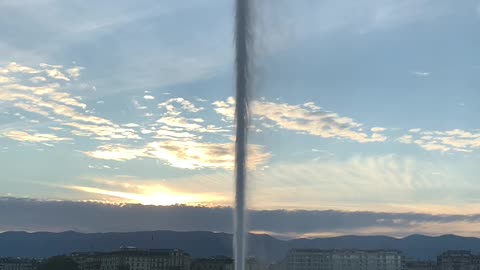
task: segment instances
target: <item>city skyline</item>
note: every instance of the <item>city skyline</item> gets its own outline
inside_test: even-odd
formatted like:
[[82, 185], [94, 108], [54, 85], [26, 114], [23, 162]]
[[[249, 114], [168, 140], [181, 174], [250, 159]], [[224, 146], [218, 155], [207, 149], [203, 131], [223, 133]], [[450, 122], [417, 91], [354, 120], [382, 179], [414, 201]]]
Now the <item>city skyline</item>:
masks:
[[[310, 210], [331, 210], [361, 223], [361, 213], [375, 213], [365, 228], [346, 228], [336, 232], [334, 228], [317, 228], [307, 232], [265, 232], [303, 235], [372, 234], [401, 235], [418, 232], [436, 234], [440, 232], [479, 236], [478, 170], [480, 139], [478, 99], [480, 83], [480, 57], [476, 52], [479, 43], [480, 5], [478, 1], [363, 1], [351, 3], [333, 1], [263, 2], [255, 6], [255, 91], [252, 104], [249, 153], [249, 208], [256, 210]], [[0, 3], [0, 47], [4, 52], [0, 58], [0, 161], [2, 165], [0, 206], [24, 197], [28, 203], [41, 205], [46, 201], [95, 202], [92, 212], [102, 208], [102, 203], [118, 205], [135, 204], [164, 206], [177, 204], [228, 207], [233, 203], [233, 16], [233, 1], [192, 1], [184, 4], [177, 1], [131, 3], [123, 2], [85, 3], [81, 1], [66, 3], [51, 0], [31, 1], [27, 6], [8, 0]], [[11, 230], [20, 225], [0, 221], [0, 231]], [[372, 218], [388, 213], [388, 222]], [[28, 230], [36, 231], [34, 223]]]

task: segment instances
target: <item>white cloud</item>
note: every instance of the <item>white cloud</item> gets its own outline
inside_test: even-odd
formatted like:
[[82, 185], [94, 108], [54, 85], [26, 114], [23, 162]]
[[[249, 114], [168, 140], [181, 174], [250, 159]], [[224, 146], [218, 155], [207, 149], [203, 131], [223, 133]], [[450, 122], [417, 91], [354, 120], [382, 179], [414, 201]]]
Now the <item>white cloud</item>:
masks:
[[[129, 160], [139, 158], [151, 158], [160, 160], [171, 166], [186, 169], [213, 168], [232, 169], [234, 165], [234, 147], [232, 143], [209, 143], [199, 142], [192, 140], [165, 140], [161, 141], [151, 142], [140, 148], [135, 148], [127, 146], [115, 145], [106, 145], [100, 146], [97, 150], [83, 153], [93, 158], [121, 161]], [[256, 145], [249, 145], [249, 167], [256, 167], [266, 162], [271, 155], [268, 153], [264, 153], [261, 146]]]
[[61, 65], [53, 65], [44, 63], [40, 63], [39, 66], [43, 68], [47, 68], [60, 69], [64, 67]]
[[155, 97], [151, 95], [145, 95], [142, 97], [146, 100], [151, 100], [155, 99]]
[[[286, 130], [296, 131], [303, 134], [307, 134], [324, 138], [346, 139], [362, 143], [371, 142], [382, 142], [386, 140], [386, 136], [376, 133], [369, 135], [361, 131], [362, 124], [356, 122], [352, 119], [347, 117], [342, 117], [335, 113], [323, 110], [312, 102], [309, 102], [302, 105], [292, 105], [285, 103], [278, 103], [263, 101], [252, 101], [251, 111], [252, 115], [264, 121], [270, 122], [276, 126]], [[216, 101], [212, 103], [217, 113], [225, 117], [225, 120], [232, 120], [234, 116], [234, 99], [230, 97], [225, 101]], [[385, 129], [378, 127], [373, 128], [378, 132]]]
[[49, 127], [49, 129], [56, 131], [63, 130], [63, 128], [59, 127]]
[[136, 109], [140, 110], [144, 110], [148, 108], [147, 107], [140, 104], [140, 102], [139, 102], [135, 99], [132, 100], [132, 101]]
[[412, 142], [413, 136], [411, 135], [404, 135], [400, 137], [396, 140], [399, 141], [400, 143], [407, 144], [411, 144]]
[[4, 76], [0, 76], [0, 84], [9, 83], [13, 82], [12, 81], [12, 79], [8, 77]]
[[33, 113], [47, 117], [50, 114], [46, 111], [45, 111], [34, 105], [30, 105], [23, 103], [15, 103], [14, 105], [15, 107], [31, 113]]
[[[292, 163], [277, 163], [261, 171], [250, 172], [249, 177], [250, 205], [255, 209], [313, 209], [374, 210], [379, 211], [379, 205], [383, 206], [380, 211], [446, 212], [445, 208], [455, 208], [457, 203], [466, 202], [462, 192], [476, 187], [474, 182], [452, 181], [448, 171], [443, 170], [441, 164], [420, 161], [412, 158], [392, 155], [382, 156], [357, 156], [344, 160], [326, 160], [314, 162]], [[220, 197], [231, 198], [233, 179], [232, 171], [227, 170], [198, 175], [169, 179], [161, 182], [164, 187], [184, 193], [208, 194], [215, 191]], [[185, 155], [184, 146], [175, 144], [171, 149], [169, 144], [161, 145], [151, 145], [151, 149], [146, 148], [147, 154], [180, 168], [213, 168], [233, 166], [233, 158], [228, 155], [230, 145], [225, 149], [220, 145], [219, 160], [211, 160], [216, 154], [209, 152], [206, 159]], [[142, 193], [135, 189], [137, 184], [154, 187], [159, 181], [133, 181], [116, 179], [109, 186], [110, 190]], [[231, 200], [221, 200], [214, 203], [229, 205]], [[430, 196], [433, 191], [443, 196]], [[130, 187], [118, 183], [131, 183]], [[449, 200], [444, 200], [443, 195], [448, 195]], [[155, 153], [156, 149], [162, 149], [161, 153]], [[322, 190], [322, 196], [318, 196], [318, 190]]]
[[52, 142], [59, 141], [72, 140], [69, 138], [62, 138], [52, 134], [48, 134], [38, 133], [30, 134], [26, 132], [20, 131], [10, 131], [2, 133], [2, 136], [13, 140], [25, 142], [39, 143], [40, 142]]
[[10, 62], [5, 68], [1, 69], [2, 70], [6, 73], [12, 72], [13, 73], [19, 73], [34, 74], [39, 73], [42, 71], [29, 67], [20, 65], [14, 62]]
[[426, 77], [430, 75], [430, 72], [426, 72], [417, 71], [413, 72], [412, 73], [412, 74], [418, 77]]
[[133, 128], [141, 126], [135, 123], [126, 123], [128, 124], [121, 125], [129, 128]]
[[224, 121], [231, 121], [234, 119], [235, 107], [234, 109], [235, 103], [235, 101], [233, 97], [228, 97], [226, 101], [216, 101], [212, 103], [217, 114], [221, 115], [225, 117]]
[[370, 129], [372, 133], [373, 132], [376, 133], [380, 133], [386, 131], [386, 128], [380, 127], [374, 127]]
[[94, 158], [107, 160], [124, 161], [138, 158], [144, 156], [145, 154], [143, 149], [138, 149], [128, 148], [124, 146], [116, 145], [104, 145], [97, 148], [97, 150], [89, 152], [84, 152], [84, 154], [90, 157]]
[[73, 67], [66, 70], [66, 71], [70, 76], [71, 78], [76, 79], [80, 77], [80, 71], [85, 68], [81, 67]]
[[[154, 136], [153, 137], [153, 138], [160, 139], [183, 139], [187, 138], [189, 139], [196, 138], [200, 139], [201, 137], [192, 133], [186, 132], [169, 130], [165, 128], [160, 128], [160, 129], [156, 131]], [[146, 134], [154, 132], [150, 130], [148, 133], [144, 133], [142, 130], [142, 133]]]
[[188, 112], [195, 113], [196, 113], [205, 109], [202, 107], [197, 107], [192, 103], [189, 101], [182, 98], [173, 98], [158, 104], [158, 108], [163, 108], [167, 110], [167, 112], [171, 113], [176, 115], [175, 112], [178, 112], [178, 108], [173, 105], [174, 104], [178, 104], [184, 110]]
[[[461, 190], [468, 190], [471, 184], [463, 181], [452, 181], [448, 173], [442, 170], [440, 171], [442, 175], [431, 175], [432, 171], [439, 172], [439, 167], [429, 163], [425, 163], [412, 158], [393, 155], [384, 156], [355, 156], [347, 160], [329, 160], [318, 162], [276, 164], [261, 172], [257, 172], [250, 178], [252, 184], [248, 187], [252, 190], [251, 205], [264, 209], [279, 208], [296, 209], [321, 208], [325, 209], [370, 210], [378, 209], [378, 205], [382, 205], [382, 210], [400, 211], [401, 205], [409, 205], [414, 208], [408, 210], [414, 211], [415, 205], [419, 205], [416, 211], [428, 211], [428, 209], [421, 209], [420, 204], [435, 204], [448, 206], [448, 202], [442, 201], [440, 196], [425, 196], [433, 191], [445, 194], [453, 194], [458, 202], [464, 201]], [[322, 190], [322, 196], [318, 196], [318, 190]], [[302, 194], [301, 199], [296, 194]], [[415, 204], [411, 201], [415, 197]]]
[[182, 128], [188, 130], [196, 130], [202, 128], [202, 126], [198, 124], [194, 123], [189, 123], [189, 122], [186, 118], [182, 117], [170, 117], [166, 116], [168, 117], [163, 117], [157, 120], [158, 123], [167, 124], [165, 125]]
[[[81, 97], [73, 97], [68, 93], [61, 91], [63, 86], [59, 83], [47, 83], [45, 77], [40, 77], [36, 74], [43, 72], [54, 78], [65, 81], [69, 80], [59, 69], [64, 68], [59, 65], [40, 64], [41, 69], [34, 69], [30, 67], [19, 65], [15, 63], [11, 63], [1, 70], [12, 72], [20, 72], [26, 74], [33, 74], [32, 78], [23, 78], [37, 83], [36, 86], [22, 84], [21, 80], [17, 83], [11, 83], [0, 86], [0, 101], [12, 102], [12, 105], [25, 111], [47, 117], [52, 121], [55, 121], [62, 125], [74, 128], [71, 133], [77, 136], [91, 136], [97, 139], [107, 140], [116, 139], [140, 139], [140, 136], [132, 129], [123, 128], [107, 119], [93, 115], [91, 115], [91, 110], [87, 110], [87, 105], [81, 102]], [[72, 77], [76, 77], [76, 72], [84, 68], [74, 67], [70, 72]]]
[[80, 133], [76, 133], [75, 135], [88, 137], [96, 137], [114, 139], [142, 139], [133, 129], [129, 128], [122, 128], [117, 125], [104, 125], [86, 124], [75, 122], [63, 122], [62, 125], [74, 128], [78, 131], [82, 131]]
[[407, 132], [414, 133], [418, 133], [422, 130], [419, 128], [412, 128], [414, 129], [409, 129], [409, 131]]
[[454, 152], [463, 152], [468, 153], [480, 148], [480, 133], [471, 132], [459, 129], [444, 131], [422, 131], [419, 129], [409, 129], [409, 135], [404, 135], [397, 140], [403, 143], [412, 143], [417, 145], [423, 149], [429, 151], [436, 151], [445, 152], [449, 151]]
[[48, 80], [44, 77], [40, 76], [36, 76], [29, 79], [29, 80], [34, 83], [39, 83], [47, 81]]
[[71, 80], [67, 77], [61, 72], [57, 69], [46, 69], [45, 71], [48, 76], [54, 79], [68, 81], [70, 81]]
[[[178, 116], [173, 117], [169, 116], [165, 116], [157, 120], [157, 124], [158, 123], [166, 125], [171, 128], [175, 128], [179, 131], [189, 131], [199, 133], [216, 133], [229, 132], [229, 130], [224, 129], [220, 127], [217, 127], [213, 125], [202, 125], [198, 123], [204, 123], [204, 120], [200, 118], [192, 118], [188, 119], [184, 117]], [[161, 127], [164, 128], [166, 127]]]

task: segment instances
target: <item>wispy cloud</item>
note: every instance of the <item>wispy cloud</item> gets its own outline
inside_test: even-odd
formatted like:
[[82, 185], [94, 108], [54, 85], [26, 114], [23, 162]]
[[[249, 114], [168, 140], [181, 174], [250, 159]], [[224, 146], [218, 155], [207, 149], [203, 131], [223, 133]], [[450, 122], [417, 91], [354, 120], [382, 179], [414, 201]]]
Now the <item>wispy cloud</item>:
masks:
[[430, 75], [430, 72], [415, 71], [413, 72], [412, 73], [412, 74], [418, 77], [426, 77]]
[[30, 142], [34, 143], [45, 142], [54, 142], [59, 141], [72, 140], [69, 138], [64, 138], [51, 134], [38, 133], [30, 134], [26, 132], [20, 131], [9, 131], [1, 134], [3, 136], [10, 139], [23, 142]]
[[[0, 85], [0, 101], [10, 102], [15, 107], [24, 111], [46, 117], [51, 121], [55, 121], [58, 124], [72, 128], [71, 133], [76, 136], [88, 137], [92, 137], [103, 140], [128, 139], [141, 139], [132, 128], [123, 128], [109, 120], [104, 118], [89, 114], [87, 111], [87, 105], [77, 98], [72, 96], [68, 92], [62, 91], [64, 86], [61, 81], [71, 81], [63, 72], [63, 66], [59, 65], [51, 65], [43, 63], [36, 68], [21, 65], [13, 62], [0, 69], [3, 73], [10, 74], [15, 74], [19, 73], [33, 76], [29, 78], [22, 77], [18, 82]], [[67, 68], [65, 73], [70, 75], [72, 79], [78, 79], [80, 71], [85, 68], [77, 67]], [[40, 77], [39, 74], [43, 74], [58, 81], [50, 82], [44, 77]], [[34, 85], [29, 84], [28, 80], [36, 84]]]
[[460, 129], [456, 129], [444, 131], [422, 131], [419, 129], [411, 129], [409, 135], [404, 135], [398, 139], [401, 143], [408, 144], [414, 144], [428, 151], [453, 152], [471, 152], [480, 148], [480, 133], [471, 131], [467, 131]]
[[158, 104], [158, 108], [163, 109], [165, 109], [168, 114], [174, 116], [180, 114], [179, 109], [182, 109], [189, 112], [195, 113], [204, 110], [204, 108], [195, 106], [193, 103], [183, 98], [179, 97], [180, 98], [173, 98], [169, 99], [166, 101]]
[[65, 71], [69, 74], [72, 79], [76, 79], [80, 77], [80, 72], [85, 68], [81, 67], [71, 67], [73, 68], [69, 68]]
[[[147, 144], [141, 148], [117, 145], [103, 145], [93, 151], [89, 151], [83, 152], [88, 156], [100, 159], [123, 161], [139, 158], [150, 158], [157, 159], [171, 166], [186, 169], [213, 168], [232, 169], [234, 165], [233, 143], [208, 143], [192, 140], [190, 136], [186, 136], [182, 138], [175, 138], [171, 140], [165, 140], [152, 142]], [[255, 167], [264, 164], [271, 154], [264, 153], [262, 147], [255, 145], [249, 146], [249, 165]]]
[[[301, 163], [286, 162], [271, 164], [262, 170], [249, 171], [249, 208], [254, 209], [288, 209], [292, 210], [305, 209], [332, 209], [366, 211], [413, 212], [445, 214], [465, 213], [467, 207], [469, 213], [479, 213], [480, 209], [477, 204], [474, 195], [478, 189], [474, 181], [459, 179], [442, 165], [393, 155], [371, 157], [365, 156], [357, 156], [344, 160], [323, 159]], [[175, 177], [164, 179], [156, 179], [103, 177], [115, 184], [106, 186], [102, 183], [83, 181], [82, 186], [141, 195], [143, 193], [136, 189], [136, 185], [153, 186], [159, 185], [180, 193], [217, 194], [212, 198], [223, 197], [229, 200], [209, 200], [208, 203], [226, 206], [232, 203], [233, 179], [232, 170], [210, 170], [209, 172], [183, 177]], [[154, 158], [180, 168], [233, 168], [233, 156], [222, 148], [213, 153], [210, 145], [203, 153], [190, 157], [183, 145], [148, 145], [152, 148], [144, 148], [141, 153], [132, 152], [132, 155], [140, 154], [142, 158]], [[123, 153], [115, 157], [128, 159]], [[103, 153], [108, 156], [116, 152]], [[110, 198], [118, 201], [118, 196]], [[198, 150], [189, 146], [192, 151]], [[155, 152], [157, 146], [160, 152]]]
[[[312, 101], [301, 105], [292, 105], [285, 103], [279, 103], [264, 101], [254, 101], [252, 104], [252, 115], [259, 120], [276, 126], [283, 129], [325, 138], [344, 139], [350, 140], [362, 143], [373, 142], [382, 142], [386, 140], [386, 136], [378, 133], [386, 129], [379, 127], [374, 127], [371, 135], [361, 131], [363, 125], [353, 120], [352, 118], [339, 116], [337, 113], [327, 111], [317, 106]], [[234, 108], [234, 102], [233, 98], [229, 98], [225, 101], [216, 101], [212, 103], [217, 113], [229, 120], [233, 120]]]

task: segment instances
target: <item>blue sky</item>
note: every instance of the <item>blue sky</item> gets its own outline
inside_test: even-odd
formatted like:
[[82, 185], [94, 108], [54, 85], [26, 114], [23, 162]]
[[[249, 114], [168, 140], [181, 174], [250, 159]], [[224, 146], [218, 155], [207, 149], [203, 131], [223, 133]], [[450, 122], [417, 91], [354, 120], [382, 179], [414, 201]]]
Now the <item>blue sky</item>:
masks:
[[[284, 1], [258, 2], [255, 7], [255, 86], [250, 137], [250, 207], [257, 209], [332, 209], [348, 211], [413, 212], [436, 214], [478, 213], [478, 168], [480, 144], [479, 116], [480, 57], [477, 51], [480, 40], [480, 3], [476, 1], [306, 1]], [[2, 166], [1, 195], [49, 200], [91, 201], [166, 205], [178, 203], [227, 206], [232, 203], [233, 129], [233, 3], [229, 1], [105, 1], [101, 2], [39, 0], [21, 4], [8, 0], [0, 3], [0, 160]]]

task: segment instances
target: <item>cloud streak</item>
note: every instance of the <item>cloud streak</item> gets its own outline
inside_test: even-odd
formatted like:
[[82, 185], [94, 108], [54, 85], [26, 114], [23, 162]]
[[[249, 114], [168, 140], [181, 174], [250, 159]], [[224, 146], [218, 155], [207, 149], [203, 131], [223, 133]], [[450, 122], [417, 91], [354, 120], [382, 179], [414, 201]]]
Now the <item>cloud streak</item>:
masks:
[[456, 129], [444, 131], [423, 131], [419, 129], [411, 129], [409, 134], [403, 136], [397, 139], [400, 142], [406, 144], [414, 144], [427, 151], [450, 152], [460, 152], [469, 153], [480, 148], [480, 133], [471, 131], [467, 131], [460, 129]]
[[[232, 143], [205, 143], [192, 140], [190, 136], [186, 136], [170, 140], [155, 141], [147, 144], [141, 148], [137, 148], [119, 145], [103, 145], [92, 151], [83, 152], [86, 155], [94, 158], [107, 160], [124, 161], [140, 158], [151, 158], [159, 160], [169, 165], [177, 168], [188, 169], [211, 168], [232, 169], [234, 165], [234, 151]], [[255, 145], [249, 145], [249, 152], [250, 156], [249, 165], [252, 167], [256, 167], [266, 162], [271, 154], [264, 153], [261, 146]], [[171, 136], [177, 136], [176, 132]]]
[[[377, 127], [372, 128], [372, 135], [361, 131], [363, 125], [353, 120], [352, 118], [339, 116], [337, 113], [327, 111], [317, 106], [312, 101], [301, 105], [292, 105], [285, 103], [279, 103], [264, 101], [254, 101], [252, 104], [252, 113], [258, 120], [282, 129], [324, 138], [343, 139], [354, 141], [361, 143], [374, 142], [383, 142], [388, 138], [384, 135], [379, 133], [385, 131], [385, 128]], [[222, 116], [227, 120], [233, 120], [234, 103], [234, 99], [230, 97], [225, 101], [217, 101], [213, 102], [216, 112]]]
[[52, 134], [48, 134], [38, 133], [30, 134], [26, 132], [20, 131], [10, 131], [2, 133], [2, 137], [3, 136], [12, 140], [16, 140], [17, 141], [34, 143], [49, 142], [55, 142], [62, 141], [71, 140], [71, 138], [63, 138]]
[[[2, 197], [0, 201], [0, 215], [5, 218], [0, 219], [0, 231], [11, 229], [33, 231], [56, 231], [75, 230], [83, 232], [99, 232], [153, 230], [166, 230], [187, 231], [199, 230], [232, 232], [232, 212], [231, 208], [217, 207], [212, 208], [196, 206], [146, 206], [131, 204], [111, 204], [88, 202], [58, 201], [47, 201]], [[279, 236], [288, 237], [353, 234], [381, 234], [395, 236], [404, 236], [414, 233], [427, 232], [431, 235], [459, 232], [464, 235], [471, 236], [479, 236], [474, 227], [480, 223], [480, 215], [433, 215], [429, 214], [352, 211], [348, 212], [332, 210], [318, 211], [304, 211], [266, 210], [249, 212], [250, 227], [252, 231], [267, 231]], [[195, 216], [195, 222], [191, 221]], [[426, 230], [427, 227], [434, 229]]]

